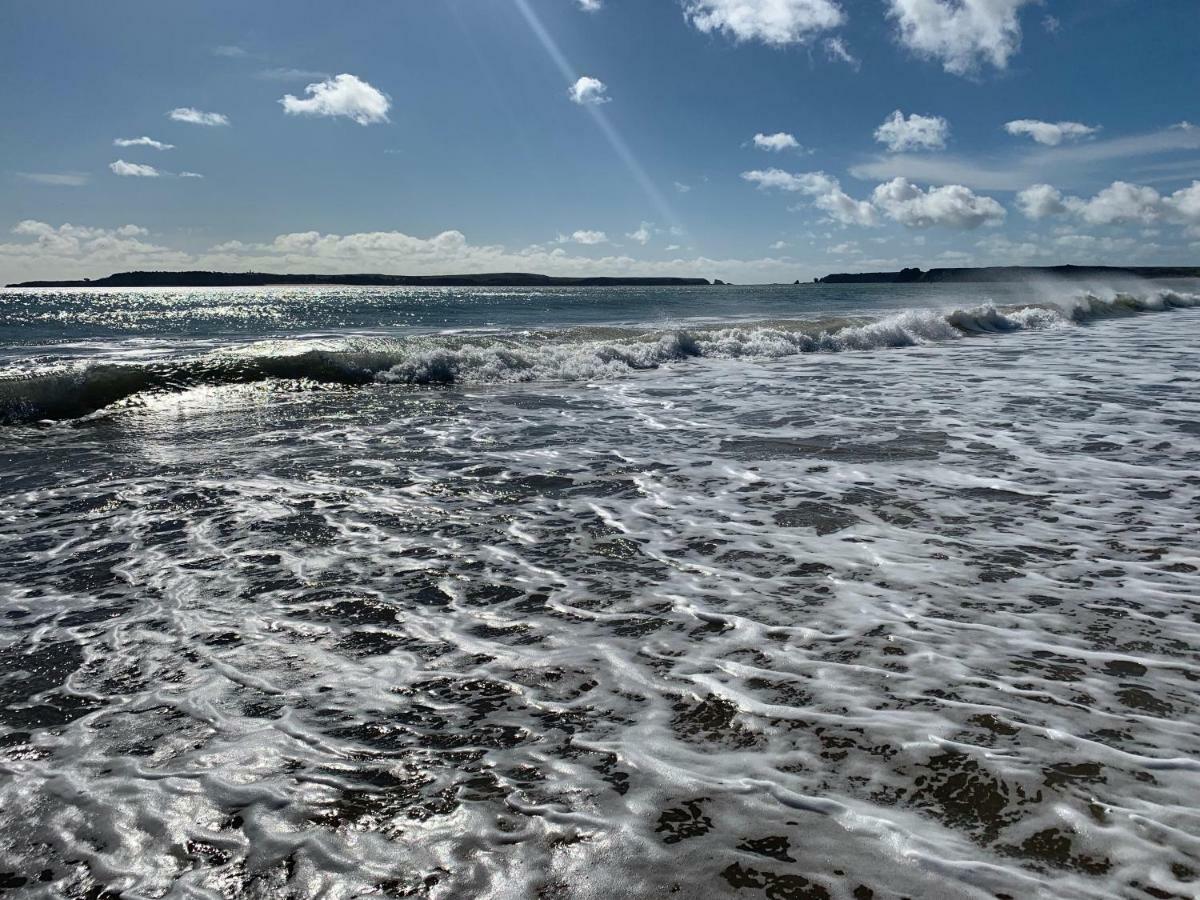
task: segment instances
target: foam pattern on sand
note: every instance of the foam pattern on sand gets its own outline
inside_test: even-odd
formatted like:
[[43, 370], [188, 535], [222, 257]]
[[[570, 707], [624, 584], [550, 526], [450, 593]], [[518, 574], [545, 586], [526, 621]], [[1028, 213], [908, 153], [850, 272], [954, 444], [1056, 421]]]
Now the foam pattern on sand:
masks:
[[[842, 339], [871, 343], [909, 335], [908, 349], [888, 353], [788, 354], [796, 329], [726, 327], [667, 349], [647, 338], [638, 353], [681, 353], [689, 363], [591, 383], [468, 384], [437, 391], [262, 392], [253, 384], [198, 385], [73, 425], [5, 430], [0, 471], [0, 878], [30, 896], [732, 898], [1194, 897], [1200, 882], [1200, 665], [1195, 599], [1200, 592], [1200, 379], [1195, 366], [1200, 310], [1122, 317], [1072, 328], [1078, 313], [1040, 309], [847, 325]], [[994, 340], [941, 340], [939, 329], [1016, 332]], [[1060, 326], [1028, 330], [1020, 315]]]

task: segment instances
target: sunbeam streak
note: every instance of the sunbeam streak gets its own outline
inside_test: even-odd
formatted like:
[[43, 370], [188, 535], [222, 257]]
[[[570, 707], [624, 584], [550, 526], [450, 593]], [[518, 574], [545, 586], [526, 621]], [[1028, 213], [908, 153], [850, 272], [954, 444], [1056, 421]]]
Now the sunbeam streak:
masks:
[[[678, 218], [626, 142], [600, 107], [588, 104], [587, 109], [594, 119], [601, 132], [637, 182], [661, 218], [675, 229], [684, 230]], [[550, 57], [564, 77], [568, 85], [576, 82], [580, 73], [572, 66], [529, 4], [527, 0], [513, 0], [516, 6]]]

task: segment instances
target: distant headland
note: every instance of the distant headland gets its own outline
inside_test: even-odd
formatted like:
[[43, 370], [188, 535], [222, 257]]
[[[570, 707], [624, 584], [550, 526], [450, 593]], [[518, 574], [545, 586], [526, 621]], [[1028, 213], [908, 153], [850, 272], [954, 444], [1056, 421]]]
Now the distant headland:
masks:
[[707, 286], [724, 284], [720, 280], [710, 281], [703, 278], [648, 277], [560, 277], [526, 273], [500, 273], [418, 276], [371, 274], [334, 275], [328, 274], [279, 274], [250, 272], [236, 273], [201, 271], [170, 272], [158, 271], [121, 272], [99, 279], [30, 281], [6, 285], [11, 288], [56, 287], [60, 288], [121, 287], [236, 287], [325, 285], [346, 286], [507, 287], [572, 286], [632, 286], [643, 287], [666, 286]]
[[966, 283], [1019, 281], [1045, 277], [1068, 279], [1091, 279], [1115, 277], [1164, 278], [1200, 278], [1200, 267], [1129, 267], [1060, 265], [1044, 267], [1013, 266], [970, 268], [935, 268], [925, 271], [918, 268], [906, 268], [896, 272], [875, 272], [844, 274], [831, 274], [813, 281], [823, 284], [863, 283]]

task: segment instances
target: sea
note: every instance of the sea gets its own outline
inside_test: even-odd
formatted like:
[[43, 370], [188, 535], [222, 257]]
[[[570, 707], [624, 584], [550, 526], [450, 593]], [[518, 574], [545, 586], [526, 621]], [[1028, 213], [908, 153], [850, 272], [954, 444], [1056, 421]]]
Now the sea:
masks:
[[42, 898], [735, 898], [741, 900], [940, 898], [1197, 898], [1200, 880], [1200, 283], [1134, 280], [1099, 283], [517, 289], [331, 288], [0, 291], [0, 894]]

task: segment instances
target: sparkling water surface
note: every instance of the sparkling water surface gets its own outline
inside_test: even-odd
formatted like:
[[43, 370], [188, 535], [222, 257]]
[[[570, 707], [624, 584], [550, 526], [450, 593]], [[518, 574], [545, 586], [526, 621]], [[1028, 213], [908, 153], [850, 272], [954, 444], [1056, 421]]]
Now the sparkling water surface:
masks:
[[988, 898], [1194, 897], [1200, 889], [1200, 664], [1200, 310], [1194, 283], [1100, 286], [861, 286], [659, 291], [265, 291], [0, 293], [0, 652], [0, 888], [29, 897]]

